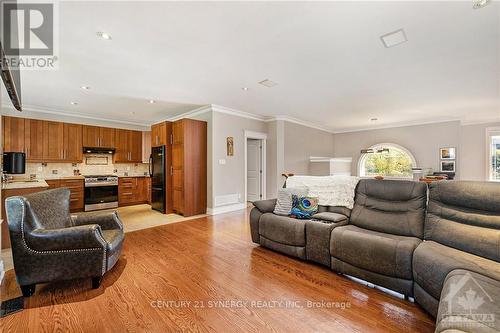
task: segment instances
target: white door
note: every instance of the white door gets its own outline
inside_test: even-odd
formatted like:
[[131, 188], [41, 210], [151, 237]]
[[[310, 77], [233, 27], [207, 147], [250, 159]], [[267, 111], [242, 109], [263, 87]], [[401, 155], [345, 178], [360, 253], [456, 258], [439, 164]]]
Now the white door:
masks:
[[262, 172], [261, 167], [262, 163], [261, 154], [261, 140], [253, 139], [248, 139], [247, 142], [247, 200], [251, 202], [261, 200], [261, 184]]

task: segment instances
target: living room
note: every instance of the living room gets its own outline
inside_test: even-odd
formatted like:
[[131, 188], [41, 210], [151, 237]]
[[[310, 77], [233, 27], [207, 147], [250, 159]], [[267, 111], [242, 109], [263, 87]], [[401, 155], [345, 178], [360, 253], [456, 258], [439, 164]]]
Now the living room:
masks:
[[500, 4], [492, 0], [393, 2], [284, 2], [58, 1], [26, 2], [17, 0], [1, 2], [2, 80], [0, 98], [2, 162], [0, 291], [1, 325], [6, 332], [73, 331], [95, 332], [141, 331], [470, 332], [500, 332]]

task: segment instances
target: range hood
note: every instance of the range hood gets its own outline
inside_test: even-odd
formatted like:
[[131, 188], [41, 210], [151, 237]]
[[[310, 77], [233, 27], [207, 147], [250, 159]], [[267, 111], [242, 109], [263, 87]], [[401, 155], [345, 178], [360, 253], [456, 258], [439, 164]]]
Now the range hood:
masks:
[[83, 147], [83, 153], [86, 154], [112, 154], [115, 152], [115, 148], [111, 148], [93, 147]]

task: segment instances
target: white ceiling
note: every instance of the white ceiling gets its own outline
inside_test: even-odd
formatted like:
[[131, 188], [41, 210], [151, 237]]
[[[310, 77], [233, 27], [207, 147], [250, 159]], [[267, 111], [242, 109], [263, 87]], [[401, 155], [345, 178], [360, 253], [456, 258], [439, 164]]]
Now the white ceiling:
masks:
[[[472, 10], [472, 1], [452, 2], [231, 2], [94, 2], [60, 2], [60, 59], [58, 71], [26, 71], [22, 73], [22, 90], [25, 107], [42, 108], [143, 124], [148, 124], [180, 114], [206, 104], [215, 104], [264, 116], [284, 115], [324, 125], [335, 131], [456, 119], [472, 123], [500, 118], [500, 56], [500, 5], [497, 1], [480, 10]], [[388, 49], [383, 46], [379, 36], [404, 27], [409, 42]], [[96, 31], [110, 32], [113, 40], [107, 41], [96, 38]], [[268, 88], [257, 83], [268, 78], [278, 83], [276, 87]], [[79, 88], [83, 85], [91, 86], [88, 92]], [[156, 104], [148, 104], [149, 99], [158, 100]], [[70, 101], [79, 101], [77, 106], [70, 105]]]

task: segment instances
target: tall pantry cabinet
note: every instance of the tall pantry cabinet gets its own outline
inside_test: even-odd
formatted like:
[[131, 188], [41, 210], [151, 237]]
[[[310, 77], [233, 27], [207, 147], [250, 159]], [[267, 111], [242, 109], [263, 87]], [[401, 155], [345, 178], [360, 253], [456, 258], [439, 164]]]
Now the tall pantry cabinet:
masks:
[[172, 167], [171, 171], [172, 179], [172, 194], [173, 200], [172, 207], [174, 212], [185, 216], [189, 216], [206, 213], [207, 199], [207, 123], [203, 121], [188, 119], [182, 119], [172, 123], [172, 135], [171, 139], [172, 147]]

